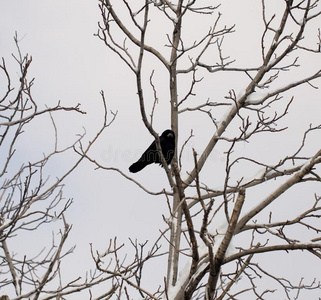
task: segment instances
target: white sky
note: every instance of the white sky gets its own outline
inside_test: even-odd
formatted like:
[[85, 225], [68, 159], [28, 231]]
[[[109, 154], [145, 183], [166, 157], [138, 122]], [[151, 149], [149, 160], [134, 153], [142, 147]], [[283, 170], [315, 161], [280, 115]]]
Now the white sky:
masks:
[[[100, 16], [96, 1], [71, 0], [67, 1], [10, 1], [0, 0], [0, 56], [5, 57], [10, 71], [18, 72], [10, 53], [16, 53], [13, 37], [17, 30], [22, 53], [29, 53], [33, 58], [29, 76], [36, 78], [33, 90], [34, 97], [40, 106], [54, 106], [59, 100], [66, 106], [81, 103], [81, 108], [87, 112], [86, 116], [64, 113], [56, 117], [60, 137], [59, 142], [61, 147], [66, 146], [84, 126], [88, 132], [87, 139], [91, 138], [102, 122], [103, 112], [99, 92], [104, 89], [110, 110], [119, 111], [116, 120], [97, 143], [92, 155], [104, 165], [118, 167], [126, 173], [129, 166], [151, 142], [151, 137], [144, 127], [140, 116], [134, 78], [129, 69], [94, 36]], [[72, 266], [74, 276], [78, 269], [83, 272], [91, 262], [88, 243], [93, 243], [95, 249], [104, 250], [110, 238], [118, 236], [119, 242], [128, 242], [128, 237], [137, 238], [139, 242], [152, 241], [160, 234], [158, 230], [166, 228], [161, 215], [168, 215], [167, 206], [163, 197], [151, 197], [116, 173], [96, 170], [88, 163], [83, 163], [75, 174], [66, 180], [65, 196], [74, 198], [74, 203], [68, 211], [67, 220], [73, 224], [69, 245], [78, 244], [74, 254], [67, 265]], [[320, 92], [311, 88], [295, 91], [296, 98], [291, 115], [285, 120], [291, 124], [289, 131], [268, 142], [240, 146], [239, 151], [260, 159], [266, 157], [269, 162], [276, 162], [281, 152], [292, 154], [298, 145], [297, 136], [307, 129], [309, 122], [317, 126], [321, 113]], [[224, 21], [228, 26], [237, 23], [236, 33], [226, 38], [226, 54], [237, 59], [237, 66], [256, 66], [260, 60], [258, 37], [263, 27], [259, 20], [260, 1], [238, 1], [228, 0], [222, 7]], [[243, 89], [248, 79], [244, 76], [236, 77], [230, 74], [203, 74], [207, 76], [202, 87], [197, 90], [197, 101], [204, 102], [209, 96], [211, 101], [220, 101], [232, 88], [237, 92]], [[213, 125], [205, 115], [198, 114], [196, 119], [188, 113], [180, 118], [180, 144], [187, 138], [192, 127], [196, 136], [189, 146], [201, 152], [213, 130]], [[53, 146], [53, 129], [48, 122], [41, 126], [36, 125], [29, 128], [38, 131], [28, 142], [23, 142], [23, 154], [18, 154], [17, 161], [40, 155]], [[167, 81], [161, 68], [157, 63], [149, 68], [156, 68], [155, 78], [160, 100], [155, 116], [155, 129], [160, 133], [170, 126]], [[150, 189], [157, 192], [168, 186], [164, 171], [156, 165], [150, 166], [134, 176]], [[222, 158], [222, 148], [218, 147], [213, 158], [213, 162], [204, 170], [204, 174], [212, 174], [212, 169], [221, 170], [225, 167]], [[156, 21], [149, 37], [150, 42], [161, 45], [167, 41], [161, 24], [159, 29]], [[317, 65], [315, 55], [302, 58], [303, 69], [309, 72], [320, 66], [320, 56]], [[189, 24], [191, 32], [185, 33], [187, 40], [202, 31], [202, 21]], [[71, 157], [61, 157], [52, 168], [54, 176], [60, 173]], [[158, 264], [159, 273], [153, 281], [161, 284], [166, 269], [164, 264]], [[320, 147], [320, 133], [311, 143], [311, 152]], [[210, 175], [207, 183], [217, 186], [222, 184], [221, 180]], [[192, 156], [187, 153], [184, 171], [193, 165]], [[295, 71], [283, 79], [296, 78], [303, 73]], [[297, 193], [298, 199], [306, 197], [306, 190]], [[256, 169], [246, 169], [248, 176], [257, 173]], [[271, 151], [273, 145], [281, 143], [277, 151]], [[316, 31], [306, 39], [314, 41]], [[52, 239], [45, 230], [43, 238]], [[276, 0], [271, 7], [277, 9]], [[184, 93], [183, 83], [180, 92]], [[277, 209], [276, 215], [283, 211]], [[254, 191], [259, 195], [263, 191]], [[86, 263], [79, 265], [79, 260]], [[145, 93], [153, 95], [150, 90]], [[241, 167], [240, 173], [245, 172]]]

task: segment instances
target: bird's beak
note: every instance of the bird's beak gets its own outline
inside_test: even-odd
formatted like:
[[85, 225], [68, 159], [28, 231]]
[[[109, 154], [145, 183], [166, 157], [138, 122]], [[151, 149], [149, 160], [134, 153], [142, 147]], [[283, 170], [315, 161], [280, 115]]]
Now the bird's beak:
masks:
[[168, 133], [167, 137], [169, 137], [173, 138], [173, 134], [172, 133]]

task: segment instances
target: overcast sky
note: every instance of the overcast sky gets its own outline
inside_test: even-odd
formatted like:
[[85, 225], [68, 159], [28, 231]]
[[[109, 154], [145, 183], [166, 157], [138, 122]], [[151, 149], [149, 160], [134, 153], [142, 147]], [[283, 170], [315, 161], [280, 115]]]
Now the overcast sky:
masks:
[[[119, 168], [126, 173], [129, 166], [153, 140], [141, 121], [133, 73], [93, 35], [97, 32], [97, 23], [100, 19], [100, 13], [96, 1], [73, 0], [63, 1], [32, 1], [0, 0], [0, 56], [5, 57], [7, 64], [14, 74], [18, 72], [11, 53], [18, 54], [12, 37], [17, 33], [22, 54], [28, 53], [33, 58], [29, 78], [35, 77], [33, 92], [35, 98], [40, 107], [45, 105], [53, 106], [60, 100], [63, 105], [75, 105], [81, 102], [81, 108], [87, 112], [86, 116], [66, 113], [57, 115], [57, 121], [60, 147], [65, 146], [86, 128], [87, 133], [86, 140], [91, 139], [103, 120], [103, 109], [99, 92], [104, 89], [109, 109], [118, 113], [115, 121], [106, 131], [94, 148], [93, 154], [102, 164]], [[66, 180], [65, 196], [74, 198], [74, 202], [67, 214], [68, 222], [74, 224], [68, 245], [78, 244], [74, 256], [70, 258], [72, 268], [86, 270], [76, 262], [81, 258], [90, 265], [89, 243], [93, 243], [94, 247], [102, 251], [107, 247], [109, 239], [118, 236], [120, 242], [127, 242], [128, 237], [136, 238], [141, 242], [155, 239], [159, 233], [159, 229], [167, 228], [162, 220], [162, 214], [168, 215], [167, 206], [163, 198], [146, 195], [142, 190], [116, 173], [98, 170], [94, 170], [94, 166], [86, 162], [80, 166], [78, 171]], [[226, 54], [236, 58], [238, 66], [255, 66], [259, 61], [259, 36], [263, 27], [256, 17], [260, 15], [260, 1], [235, 1], [229, 0], [222, 6], [223, 18], [227, 25], [238, 24], [234, 35], [226, 40]], [[280, 136], [279, 141], [285, 141], [275, 155], [275, 160], [281, 151], [287, 152], [292, 147], [297, 145], [296, 134], [301, 134], [310, 122], [315, 126], [319, 121], [321, 113], [320, 92], [310, 88], [308, 96], [306, 90], [296, 91], [298, 100], [293, 107], [294, 113], [286, 120], [292, 124], [289, 134]], [[18, 154], [17, 160], [29, 159], [50, 150], [53, 145], [53, 129], [49, 121], [42, 125], [29, 126], [34, 133], [28, 142], [23, 143], [23, 154]], [[206, 116], [191, 120], [191, 115], [182, 116], [180, 125], [181, 143], [188, 137], [191, 128], [197, 135], [188, 147], [195, 147], [200, 153], [214, 130], [210, 121]], [[231, 80], [230, 73], [219, 78], [214, 75], [209, 75], [207, 80], [215, 83], [199, 90], [197, 96], [203, 100], [210, 96], [212, 101], [221, 101], [231, 88], [240, 93], [247, 81], [246, 75], [237, 80]], [[170, 126], [167, 78], [162, 78], [162, 70], [154, 74], [161, 102], [155, 114], [155, 129], [160, 133]], [[156, 192], [168, 187], [165, 173], [157, 166], [149, 166], [148, 169], [134, 176], [148, 188]], [[266, 145], [258, 143], [254, 148], [244, 144], [240, 151], [255, 154], [262, 158], [271, 151]], [[156, 23], [154, 32], [149, 37], [150, 41], [156, 44], [166, 43], [166, 35], [162, 35], [162, 23], [158, 29]], [[316, 67], [314, 55], [303, 59], [304, 70], [311, 71]], [[53, 173], [61, 171], [71, 157], [62, 157], [53, 168]], [[191, 36], [198, 33], [202, 27], [202, 22], [185, 25], [190, 27]], [[223, 159], [218, 154], [209, 167], [224, 168]], [[166, 267], [160, 263], [159, 279], [161, 284]], [[192, 166], [193, 161], [187, 153], [186, 166]], [[223, 183], [215, 177], [211, 182], [214, 186]], [[307, 117], [301, 110], [314, 111]], [[311, 151], [320, 146], [320, 142], [316, 141]], [[271, 7], [277, 8], [276, 1], [271, 1]], [[300, 75], [299, 71], [289, 75], [295, 77]], [[247, 170], [249, 176], [258, 170]], [[313, 40], [316, 34], [306, 37]], [[187, 40], [189, 35], [185, 32]]]

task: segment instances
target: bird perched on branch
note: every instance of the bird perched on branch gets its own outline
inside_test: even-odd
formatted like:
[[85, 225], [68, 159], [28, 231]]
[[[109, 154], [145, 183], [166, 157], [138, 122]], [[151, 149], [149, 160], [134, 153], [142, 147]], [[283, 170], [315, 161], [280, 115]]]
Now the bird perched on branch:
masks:
[[[161, 164], [161, 158], [157, 150], [156, 145], [156, 141], [153, 141], [151, 145], [148, 148], [142, 155], [139, 160], [130, 166], [129, 169], [130, 172], [134, 173], [138, 172], [148, 165], [153, 163], [157, 163]], [[159, 138], [162, 151], [164, 157], [167, 164], [170, 164], [172, 159], [174, 155], [175, 147], [175, 133], [171, 130], [165, 130]]]

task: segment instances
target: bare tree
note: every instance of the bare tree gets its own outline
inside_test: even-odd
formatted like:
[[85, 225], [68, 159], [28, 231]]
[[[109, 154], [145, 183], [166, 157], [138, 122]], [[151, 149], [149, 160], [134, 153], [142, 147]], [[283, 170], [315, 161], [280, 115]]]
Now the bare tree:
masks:
[[[30, 90], [34, 82], [27, 77], [32, 57], [22, 55], [18, 46], [18, 55], [14, 56], [20, 69], [18, 90], [13, 90], [12, 77], [3, 58], [0, 67], [6, 81], [6, 88], [0, 100], [0, 149], [6, 159], [1, 160], [0, 225], [1, 259], [0, 287], [12, 288], [11, 299], [63, 299], [74, 293], [85, 292], [89, 299], [236, 299], [240, 297], [268, 299], [276, 292], [279, 298], [295, 299], [321, 288], [318, 278], [304, 279], [308, 275], [299, 269], [296, 283], [290, 274], [281, 274], [264, 261], [263, 254], [275, 263], [281, 253], [289, 253], [298, 260], [311, 256], [320, 264], [320, 196], [317, 192], [320, 176], [321, 148], [315, 141], [320, 137], [321, 123], [308, 125], [297, 123], [300, 128], [291, 147], [283, 150], [294, 123], [289, 116], [293, 115], [296, 102], [305, 101], [296, 95], [316, 89], [321, 76], [321, 68], [317, 61], [321, 47], [320, 29], [316, 25], [321, 16], [319, 1], [281, 1], [277, 10], [267, 1], [261, 0], [261, 32], [257, 45], [245, 67], [231, 45], [238, 32], [237, 24], [227, 24], [219, 4], [215, 5], [211, 1], [179, 0], [119, 1], [99, 0], [101, 20], [98, 24], [97, 37], [126, 65], [135, 78], [138, 102], [143, 123], [160, 150], [159, 137], [156, 128], [157, 112], [161, 104], [169, 99], [168, 113], [176, 138], [176, 153], [170, 167], [162, 159], [168, 186], [156, 191], [151, 190], [125, 171], [103, 164], [88, 151], [115, 118], [116, 114], [108, 115], [105, 94], [101, 92], [104, 115], [103, 123], [95, 136], [86, 143], [82, 134], [66, 148], [60, 148], [54, 115], [60, 111], [82, 113], [79, 106], [65, 107], [59, 103], [53, 107], [39, 109]], [[61, 265], [74, 248], [65, 249], [65, 243], [71, 228], [63, 215], [73, 201], [63, 197], [63, 181], [85, 158], [100, 169], [119, 173], [151, 196], [161, 197], [168, 205], [168, 214], [164, 218], [164, 226], [152, 243], [129, 240], [132, 252], [115, 238], [110, 240], [107, 249], [98, 250], [91, 244], [91, 255], [96, 268], [83, 279], [78, 273], [73, 280], [64, 281]], [[19, 149], [19, 138], [25, 134], [26, 125], [37, 120], [40, 115], [50, 117], [54, 131], [54, 145], [52, 150], [37, 161], [27, 161], [19, 166], [13, 162]], [[14, 250], [15, 238], [30, 232], [35, 235], [40, 228], [51, 225], [54, 231], [51, 247], [42, 246], [36, 255], [30, 256]], [[60, 176], [53, 178], [47, 175], [47, 164], [60, 154], [77, 153], [77, 160]], [[147, 283], [154, 276], [146, 271], [146, 264], [157, 265], [157, 260], [167, 261], [167, 272], [153, 291]], [[167, 84], [167, 99], [155, 76], [161, 76]], [[308, 69], [305, 57], [314, 58], [315, 64]], [[263, 154], [257, 153], [262, 145], [269, 149]], [[238, 82], [243, 88], [234, 88], [233, 82]], [[187, 116], [189, 120], [186, 131], [184, 120]], [[268, 288], [262, 279], [266, 278], [269, 283]], [[309, 118], [309, 109], [303, 113]], [[299, 191], [304, 198], [298, 200]], [[294, 206], [300, 200], [302, 205]], [[169, 249], [164, 251], [164, 243]], [[217, 92], [224, 89], [224, 94]]]
[[[2, 295], [1, 299], [52, 299], [65, 299], [64, 295], [75, 293], [89, 288], [107, 279], [93, 273], [84, 278], [78, 275], [71, 281], [65, 282], [65, 278], [61, 272], [61, 266], [66, 257], [73, 252], [74, 247], [66, 249], [65, 244], [72, 226], [66, 220], [64, 214], [74, 201], [63, 196], [64, 179], [76, 170], [83, 158], [76, 155], [73, 163], [65, 169], [63, 173], [56, 177], [52, 177], [50, 163], [62, 154], [74, 153], [79, 146], [85, 154], [102, 131], [109, 126], [106, 114], [104, 124], [96, 137], [84, 147], [82, 142], [85, 134], [80, 135], [67, 147], [61, 148], [58, 141], [59, 137], [54, 115], [63, 112], [84, 114], [79, 104], [73, 107], [62, 106], [60, 102], [55, 106], [40, 109], [32, 93], [34, 79], [28, 80], [28, 73], [33, 57], [21, 53], [16, 34], [15, 39], [18, 54], [12, 56], [18, 67], [18, 87], [15, 83], [16, 78], [8, 68], [3, 57], [0, 66], [2, 79], [1, 87], [7, 87], [1, 90], [0, 109], [0, 145], [1, 153], [0, 176], [0, 279], [0, 289], [8, 292], [8, 296]], [[24, 143], [32, 141], [32, 132], [28, 129], [29, 124], [37, 123], [37, 119], [42, 115], [47, 116], [51, 122], [53, 130], [52, 142], [52, 149], [34, 162], [24, 153]], [[52, 231], [51, 241], [41, 236], [41, 230], [44, 226]], [[20, 160], [24, 160], [22, 164], [18, 164]]]
[[[306, 195], [305, 208], [293, 210], [291, 204], [292, 190], [301, 189], [307, 185], [313, 189], [320, 180], [321, 149], [312, 140], [320, 138], [321, 124], [312, 124], [296, 137], [297, 145], [285, 154], [272, 145], [278, 135], [284, 140], [292, 125], [288, 118], [294, 102], [304, 99], [294, 99], [299, 87], [307, 92], [316, 88], [321, 75], [319, 60], [321, 43], [320, 31], [315, 24], [321, 15], [319, 1], [281, 1], [277, 10], [269, 1], [261, 0], [261, 33], [258, 45], [251, 55], [256, 65], [242, 66], [238, 59], [224, 53], [234, 53], [226, 45], [237, 33], [237, 24], [226, 25], [219, 5], [214, 5], [211, 1], [203, 2], [178, 0], [174, 1], [136, 1], [132, 3], [125, 1], [99, 0], [102, 21], [96, 34], [114, 54], [126, 64], [136, 79], [137, 93], [142, 120], [146, 128], [155, 139], [160, 150], [159, 137], [153, 125], [158, 107], [160, 90], [154, 80], [155, 74], [166, 74], [163, 82], [167, 82], [170, 104], [171, 128], [175, 131], [177, 139], [176, 153], [170, 168], [163, 164], [169, 186], [160, 191], [151, 191], [124, 171], [104, 165], [88, 155], [80, 153], [102, 169], [116, 171], [134, 183], [150, 195], [162, 195], [169, 206], [168, 216], [164, 218], [166, 227], [146, 255], [147, 245], [131, 241], [135, 251], [133, 262], [129, 262], [122, 258], [122, 245], [118, 245], [116, 240], [111, 240], [109, 248], [101, 253], [93, 250], [92, 255], [100, 272], [113, 277], [113, 286], [117, 286], [114, 298], [132, 298], [131, 291], [136, 290], [144, 299], [235, 299], [242, 294], [248, 298], [267, 299], [277, 290], [281, 298], [297, 299], [302, 292], [321, 288], [317, 278], [311, 282], [304, 282], [304, 274], [300, 274], [301, 281], [296, 285], [289, 279], [278, 275], [263, 266], [261, 253], [301, 252], [297, 255], [306, 253], [320, 259], [320, 195]], [[143, 268], [147, 260], [161, 256], [168, 256], [168, 271], [158, 289], [152, 292], [142, 284], [144, 276]], [[193, 149], [189, 146], [199, 133], [194, 130], [203, 115], [212, 125], [203, 128], [210, 136], [204, 149]], [[259, 156], [241, 151], [245, 144], [253, 150], [259, 143], [265, 144], [277, 158], [269, 157], [269, 153]], [[190, 137], [185, 138], [179, 125], [186, 114], [194, 114], [188, 123], [192, 130]], [[292, 217], [285, 213], [277, 220], [273, 218], [277, 212], [274, 203], [286, 202]], [[220, 76], [227, 78], [226, 73], [231, 80], [224, 84], [226, 90], [225, 97], [217, 97], [215, 87], [221, 86]], [[315, 56], [316, 64], [307, 71], [303, 57]], [[262, 276], [275, 282], [270, 287], [261, 286], [259, 280]], [[232, 80], [243, 83], [241, 91], [233, 90]], [[223, 168], [213, 164], [213, 156], [219, 157], [224, 164]], [[163, 242], [169, 243], [169, 251], [164, 253], [159, 250]], [[193, 165], [186, 161], [184, 153], [192, 157]], [[220, 183], [220, 188], [213, 185], [213, 177]], [[195, 24], [205, 24], [195, 29]]]

